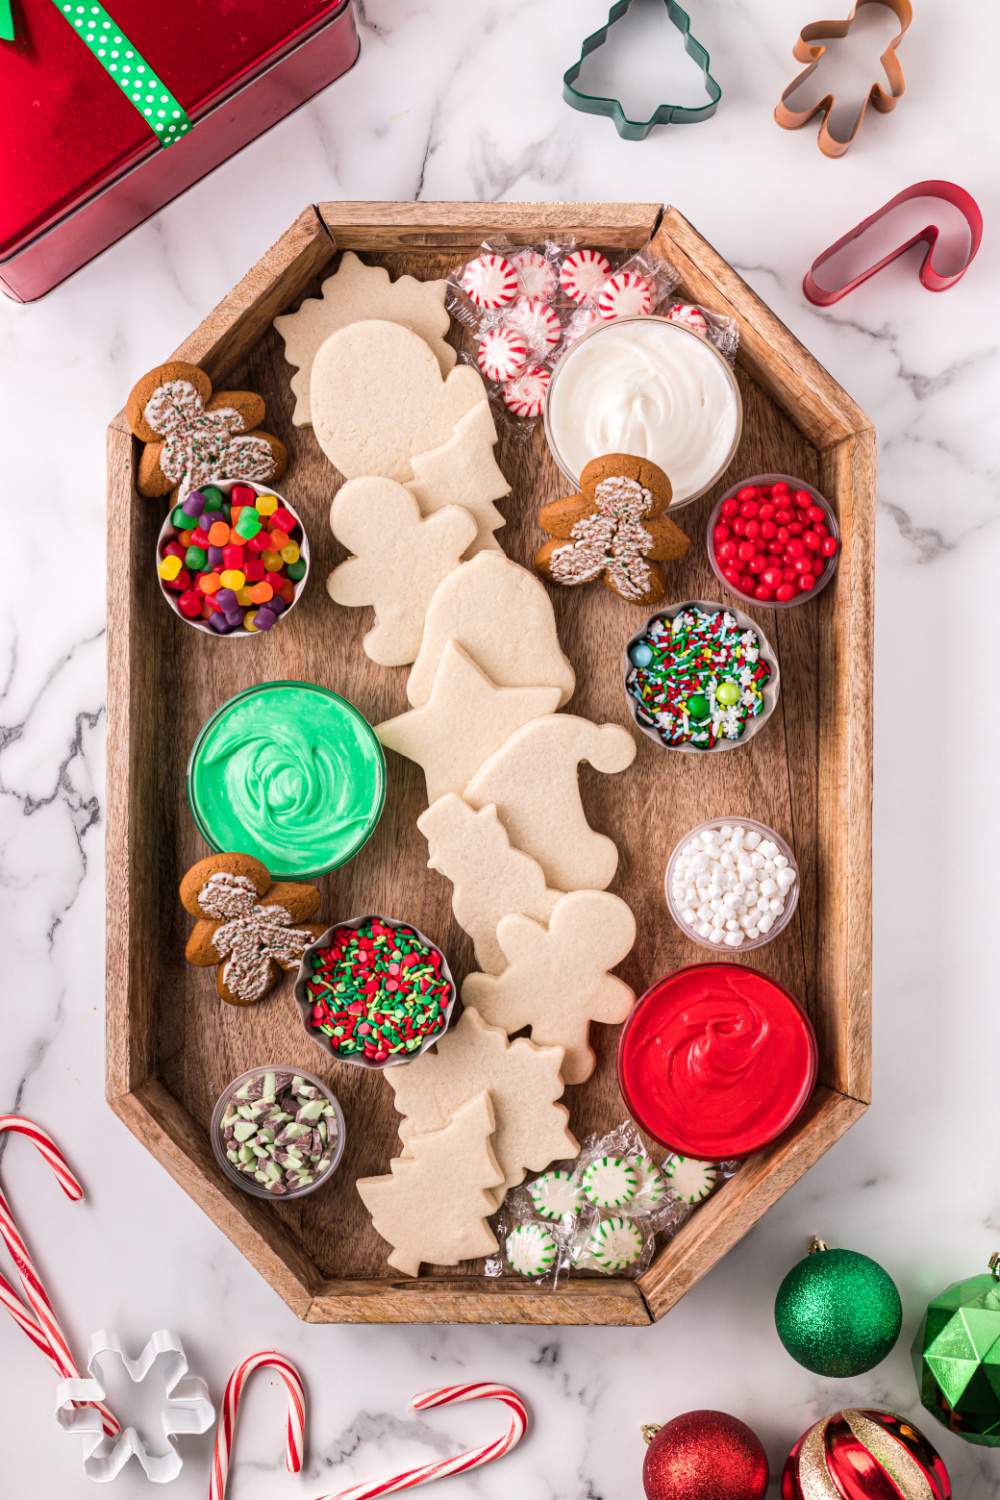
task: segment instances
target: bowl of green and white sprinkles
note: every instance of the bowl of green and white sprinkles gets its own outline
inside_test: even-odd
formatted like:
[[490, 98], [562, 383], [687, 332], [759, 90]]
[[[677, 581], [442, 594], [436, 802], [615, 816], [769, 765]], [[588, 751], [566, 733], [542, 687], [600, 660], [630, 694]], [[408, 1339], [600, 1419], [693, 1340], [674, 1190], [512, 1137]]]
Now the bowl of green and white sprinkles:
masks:
[[693, 600], [659, 610], [627, 644], [624, 660], [624, 684], [634, 721], [647, 737], [666, 748], [691, 753], [724, 751], [745, 743], [761, 730], [776, 706], [779, 690], [778, 660], [762, 629], [742, 611], [709, 601]]
[[253, 1196], [268, 1199], [301, 1198], [323, 1185], [334, 1174], [343, 1154], [346, 1139], [344, 1116], [338, 1099], [319, 1078], [288, 1066], [265, 1066], [249, 1070], [232, 1081], [223, 1092], [215, 1106], [210, 1129], [212, 1149], [221, 1168], [230, 1180]]

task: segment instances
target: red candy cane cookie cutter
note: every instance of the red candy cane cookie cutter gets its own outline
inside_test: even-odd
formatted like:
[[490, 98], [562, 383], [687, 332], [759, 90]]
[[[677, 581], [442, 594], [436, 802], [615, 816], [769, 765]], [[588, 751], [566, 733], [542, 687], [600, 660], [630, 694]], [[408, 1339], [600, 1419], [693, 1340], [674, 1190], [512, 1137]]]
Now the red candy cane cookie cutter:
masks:
[[[983, 238], [983, 218], [978, 203], [966, 189], [947, 180], [925, 180], [916, 183], [900, 192], [822, 252], [813, 262], [803, 280], [803, 293], [813, 305], [825, 307], [833, 305], [877, 274], [920, 242], [926, 243], [927, 249], [920, 266], [919, 277], [921, 283], [928, 291], [939, 292], [947, 290], [961, 280], [978, 253]], [[921, 198], [933, 198], [952, 206], [962, 214], [969, 228], [970, 242], [964, 261], [958, 269], [945, 273], [935, 266], [935, 255], [941, 231], [937, 223], [929, 224], [851, 278], [831, 288], [820, 285], [814, 273], [839, 252], [904, 203]]]

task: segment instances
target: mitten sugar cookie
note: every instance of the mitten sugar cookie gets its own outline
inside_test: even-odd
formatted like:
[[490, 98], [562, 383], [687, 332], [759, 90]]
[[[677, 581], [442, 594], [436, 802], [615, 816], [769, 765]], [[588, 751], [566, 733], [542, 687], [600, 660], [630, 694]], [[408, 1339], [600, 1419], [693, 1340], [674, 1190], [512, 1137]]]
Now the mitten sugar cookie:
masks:
[[215, 479], [243, 479], [261, 483], [276, 482], [286, 470], [287, 451], [279, 439], [259, 428], [265, 417], [264, 399], [249, 391], [219, 391], [214, 394], [210, 378], [198, 366], [175, 360], [152, 369], [133, 388], [124, 407], [131, 431], [143, 443], [136, 483], [140, 494], [156, 498], [180, 489], [187, 491]]
[[558, 1045], [564, 1047], [563, 1076], [568, 1085], [581, 1083], [593, 1074], [597, 1061], [588, 1039], [590, 1022], [619, 1025], [630, 1013], [635, 1000], [634, 990], [608, 971], [624, 960], [635, 944], [636, 920], [626, 902], [608, 892], [580, 890], [561, 896], [553, 909], [547, 926], [524, 915], [507, 915], [499, 921], [496, 938], [507, 967], [495, 975], [471, 973], [462, 986], [462, 1003], [476, 1008], [487, 1021], [511, 1033], [530, 1026], [532, 1039], [541, 1045]]
[[558, 687], [498, 687], [452, 639], [446, 642], [426, 704], [376, 726], [376, 732], [383, 745], [420, 764], [425, 776], [429, 804], [449, 792], [460, 794], [471, 777], [514, 731], [537, 716], [553, 713], [561, 697]]
[[510, 486], [496, 462], [494, 451], [498, 438], [495, 424], [488, 402], [480, 402], [459, 419], [451, 436], [441, 446], [412, 456], [413, 477], [406, 486], [417, 499], [423, 514], [428, 515], [446, 505], [459, 504], [476, 518], [477, 538], [466, 552], [469, 557], [485, 549], [500, 550], [495, 532], [507, 523], [493, 502], [509, 494]]
[[559, 644], [553, 607], [546, 591], [535, 576], [500, 553], [489, 551], [480, 553], [453, 571], [441, 584], [428, 607], [422, 644], [407, 681], [407, 697], [415, 708], [429, 699], [439, 660], [449, 639], [460, 645], [496, 684], [504, 687], [550, 685], [559, 686], [561, 704], [569, 700], [575, 685], [575, 673]]
[[443, 378], [436, 355], [421, 337], [399, 324], [377, 319], [350, 324], [329, 336], [318, 349], [312, 366], [310, 400], [313, 427], [320, 448], [347, 479], [370, 474], [406, 481], [414, 477], [412, 457], [447, 442], [460, 418], [487, 396], [481, 375], [469, 365], [458, 366]]
[[296, 312], [275, 318], [274, 327], [285, 342], [285, 359], [296, 368], [290, 383], [296, 402], [292, 419], [295, 426], [311, 425], [310, 382], [314, 358], [325, 339], [341, 328], [360, 321], [380, 320], [405, 326], [427, 343], [438, 361], [442, 375], [447, 375], [456, 363], [456, 352], [446, 341], [451, 321], [445, 305], [447, 283], [445, 279], [421, 281], [406, 274], [392, 281], [386, 268], [364, 264], [353, 251], [344, 251], [337, 271], [322, 282], [319, 296], [305, 299]]
[[495, 1114], [493, 1149], [509, 1190], [522, 1182], [528, 1170], [541, 1170], [554, 1160], [574, 1159], [581, 1147], [568, 1128], [569, 1110], [558, 1102], [565, 1090], [560, 1071], [563, 1056], [561, 1047], [541, 1047], [526, 1039], [510, 1042], [504, 1030], [489, 1025], [470, 1007], [432, 1049], [404, 1067], [387, 1070], [384, 1076], [393, 1091], [396, 1110], [404, 1116], [399, 1128], [400, 1138], [407, 1147], [415, 1135], [442, 1128], [469, 1099], [483, 1090], [488, 1090]]
[[573, 714], [553, 714], [531, 721], [508, 739], [472, 777], [462, 796], [475, 808], [494, 804], [512, 843], [538, 860], [550, 885], [560, 890], [603, 889], [613, 880], [618, 864], [618, 850], [612, 839], [591, 829], [579, 794], [578, 767], [583, 760], [604, 774], [625, 771], [636, 755], [635, 739], [622, 725], [598, 725]]
[[627, 601], [647, 605], [663, 596], [667, 583], [660, 562], [680, 559], [688, 549], [689, 539], [674, 522], [662, 514], [670, 505], [673, 487], [664, 472], [648, 460], [614, 453], [592, 460], [582, 471], [580, 493], [545, 505], [539, 513], [539, 525], [554, 538], [534, 553], [534, 566], [554, 582], [571, 586], [599, 580]]
[[222, 852], [199, 861], [185, 874], [180, 885], [180, 898], [185, 910], [198, 919], [185, 948], [186, 961], [198, 967], [217, 966], [217, 993], [227, 1003], [245, 1006], [260, 1001], [276, 982], [282, 970], [297, 968], [307, 947], [326, 930], [324, 925], [303, 921], [317, 912], [321, 901], [319, 890], [308, 884], [272, 881], [265, 865], [248, 855]]
[[336, 538], [355, 555], [331, 571], [326, 584], [332, 600], [347, 607], [374, 606], [377, 621], [362, 641], [366, 655], [383, 666], [397, 666], [412, 662], [419, 648], [427, 606], [439, 583], [458, 565], [463, 553], [476, 534], [476, 522], [466, 510], [450, 505], [424, 520], [416, 499], [401, 485], [390, 479], [366, 477], [349, 481], [338, 492], [331, 506], [331, 527]]
[[451, 1267], [464, 1260], [492, 1254], [499, 1247], [486, 1219], [496, 1211], [495, 1190], [505, 1181], [493, 1151], [494, 1113], [488, 1092], [483, 1090], [461, 1106], [443, 1129], [409, 1138], [406, 1156], [391, 1160], [389, 1175], [359, 1179], [355, 1186], [377, 1233], [393, 1247], [387, 1263], [405, 1275], [417, 1276], [421, 1263]]
[[548, 889], [543, 872], [537, 861], [512, 846], [493, 806], [475, 811], [457, 795], [449, 794], [435, 801], [416, 822], [429, 844], [428, 865], [453, 883], [453, 909], [456, 920], [473, 941], [477, 962], [486, 973], [500, 973], [506, 961], [497, 941], [497, 925], [508, 913], [522, 913], [546, 922], [561, 893]]

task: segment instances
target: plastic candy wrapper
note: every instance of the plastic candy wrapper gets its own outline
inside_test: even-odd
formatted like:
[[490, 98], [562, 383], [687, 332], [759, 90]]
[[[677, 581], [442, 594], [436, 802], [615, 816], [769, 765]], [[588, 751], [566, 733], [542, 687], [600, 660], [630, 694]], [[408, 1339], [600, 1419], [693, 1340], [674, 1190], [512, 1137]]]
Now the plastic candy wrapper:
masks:
[[661, 1160], [650, 1157], [635, 1126], [629, 1121], [602, 1137], [589, 1137], [576, 1161], [554, 1166], [509, 1194], [494, 1223], [501, 1250], [486, 1262], [486, 1275], [514, 1274], [534, 1283], [555, 1287], [566, 1274], [576, 1273], [639, 1276], [653, 1258], [657, 1235], [673, 1236], [697, 1205], [738, 1168], [738, 1162], [706, 1163], [670, 1154]]
[[498, 420], [510, 430], [528, 432], [542, 411], [554, 364], [573, 342], [592, 327], [619, 317], [661, 312], [679, 282], [676, 270], [646, 247], [632, 255], [611, 256], [572, 240], [527, 246], [496, 240], [481, 245], [478, 253], [452, 271], [448, 279], [448, 309], [464, 330], [461, 357], [477, 366], [487, 384]]

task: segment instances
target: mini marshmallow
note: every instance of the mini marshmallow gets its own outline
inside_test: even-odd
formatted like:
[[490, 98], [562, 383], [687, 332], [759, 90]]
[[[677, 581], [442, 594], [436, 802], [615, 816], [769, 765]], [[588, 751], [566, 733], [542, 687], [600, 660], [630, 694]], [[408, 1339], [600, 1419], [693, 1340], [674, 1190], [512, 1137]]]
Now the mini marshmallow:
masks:
[[670, 892], [673, 907], [682, 925], [712, 945], [724, 945], [734, 949], [765, 939], [770, 935], [789, 904], [798, 873], [771, 837], [738, 824], [725, 824], [690, 836], [680, 847], [672, 864]]

